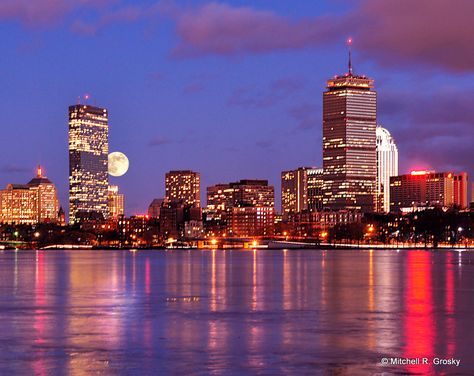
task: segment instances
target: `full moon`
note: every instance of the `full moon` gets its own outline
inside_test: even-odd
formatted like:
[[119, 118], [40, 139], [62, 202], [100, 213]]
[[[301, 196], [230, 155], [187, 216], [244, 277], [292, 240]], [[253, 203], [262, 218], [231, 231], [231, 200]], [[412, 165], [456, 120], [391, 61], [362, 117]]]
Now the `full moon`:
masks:
[[113, 152], [108, 155], [108, 173], [112, 176], [117, 177], [122, 176], [128, 171], [129, 165], [129, 161], [126, 155], [120, 152]]

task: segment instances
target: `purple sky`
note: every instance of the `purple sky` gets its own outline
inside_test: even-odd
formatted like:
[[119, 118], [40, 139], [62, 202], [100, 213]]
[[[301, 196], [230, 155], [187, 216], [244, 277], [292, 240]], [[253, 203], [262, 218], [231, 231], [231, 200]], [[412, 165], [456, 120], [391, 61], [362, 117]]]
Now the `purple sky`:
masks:
[[193, 169], [202, 173], [202, 191], [207, 185], [245, 178], [268, 178], [279, 193], [279, 171], [303, 166], [321, 166], [321, 102], [326, 79], [346, 71], [347, 62], [346, 37], [353, 37], [354, 71], [374, 78], [379, 96], [378, 116], [380, 124], [389, 129], [396, 139], [400, 152], [400, 173], [416, 168], [474, 172], [474, 48], [474, 0], [417, 0], [313, 1], [275, 0], [213, 2], [205, 1], [45, 0], [1, 0], [0, 5], [0, 33], [2, 44], [0, 63], [0, 117], [2, 128], [0, 135], [0, 185], [28, 182], [39, 161], [59, 190], [61, 203], [67, 209], [67, 107], [85, 93], [92, 95], [89, 103], [109, 108], [110, 115], [110, 151], [122, 151], [128, 155], [132, 167], [124, 177], [111, 179], [126, 195], [127, 214], [144, 212], [151, 200], [164, 195], [164, 173], [171, 169]]

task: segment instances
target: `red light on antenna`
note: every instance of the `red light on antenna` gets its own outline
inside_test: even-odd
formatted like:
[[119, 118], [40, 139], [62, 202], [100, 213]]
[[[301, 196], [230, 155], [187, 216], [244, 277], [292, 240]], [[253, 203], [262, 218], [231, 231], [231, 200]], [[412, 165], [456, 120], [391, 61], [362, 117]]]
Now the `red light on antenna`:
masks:
[[84, 97], [85, 100], [89, 100], [90, 99], [90, 95], [89, 94], [85, 94]]
[[352, 44], [353, 40], [352, 38], [348, 38], [347, 40], [347, 44], [350, 45]]

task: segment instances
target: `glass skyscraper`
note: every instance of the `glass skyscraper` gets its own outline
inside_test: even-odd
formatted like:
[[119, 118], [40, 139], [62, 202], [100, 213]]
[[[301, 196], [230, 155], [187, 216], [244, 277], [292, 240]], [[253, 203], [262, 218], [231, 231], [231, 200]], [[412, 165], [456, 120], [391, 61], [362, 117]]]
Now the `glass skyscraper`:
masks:
[[336, 77], [327, 81], [327, 90], [323, 95], [323, 163], [324, 177], [323, 198], [325, 207], [333, 210], [354, 209], [364, 212], [374, 212], [377, 170], [376, 155], [376, 93], [373, 89], [373, 80], [365, 76], [353, 75], [351, 63], [349, 63], [349, 73]]
[[69, 107], [69, 215], [70, 223], [76, 223], [84, 219], [99, 219], [108, 217], [108, 113], [106, 109], [87, 105], [78, 104]]

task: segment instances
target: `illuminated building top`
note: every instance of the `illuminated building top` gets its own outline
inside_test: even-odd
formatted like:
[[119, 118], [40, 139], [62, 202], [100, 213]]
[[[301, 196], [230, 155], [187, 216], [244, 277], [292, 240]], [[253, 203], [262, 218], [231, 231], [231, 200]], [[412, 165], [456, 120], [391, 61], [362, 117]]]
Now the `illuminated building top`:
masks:
[[339, 90], [343, 88], [355, 88], [361, 90], [371, 90], [374, 86], [374, 80], [369, 78], [364, 75], [355, 75], [353, 72], [352, 59], [351, 48], [352, 42], [352, 38], [350, 38], [346, 41], [349, 47], [349, 51], [348, 72], [343, 75], [336, 75], [334, 78], [327, 81], [327, 87], [329, 91], [335, 90]]

